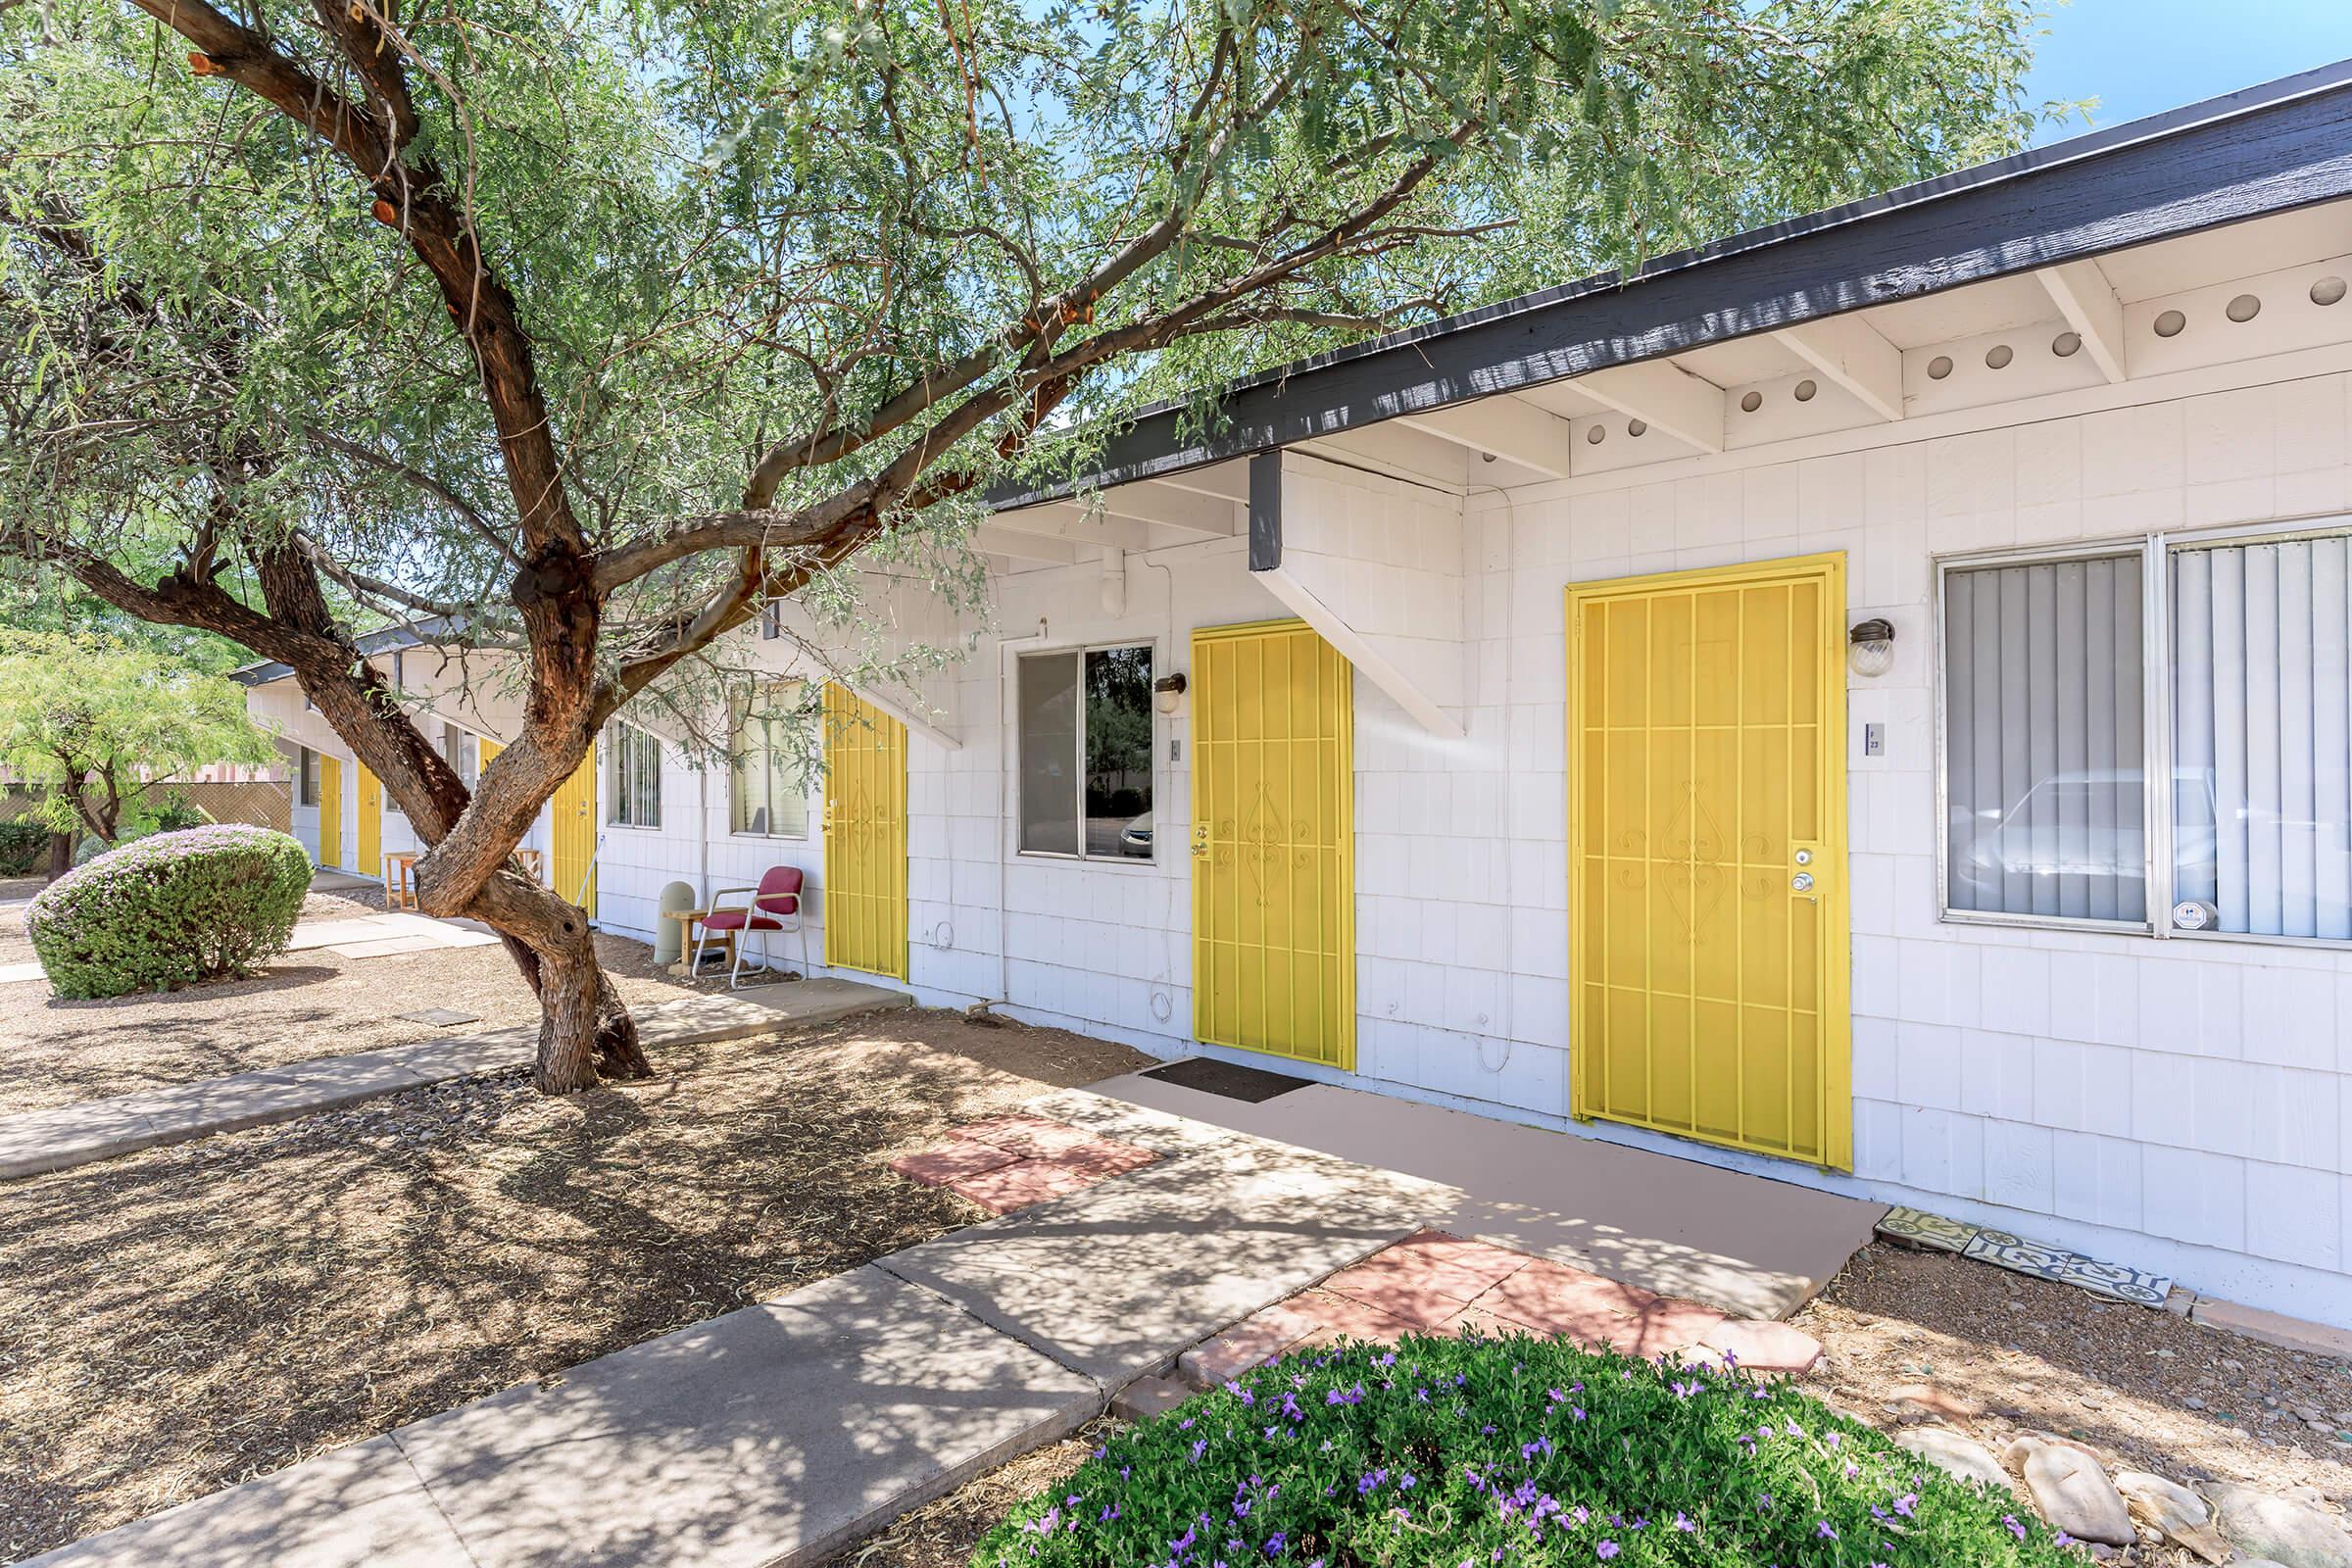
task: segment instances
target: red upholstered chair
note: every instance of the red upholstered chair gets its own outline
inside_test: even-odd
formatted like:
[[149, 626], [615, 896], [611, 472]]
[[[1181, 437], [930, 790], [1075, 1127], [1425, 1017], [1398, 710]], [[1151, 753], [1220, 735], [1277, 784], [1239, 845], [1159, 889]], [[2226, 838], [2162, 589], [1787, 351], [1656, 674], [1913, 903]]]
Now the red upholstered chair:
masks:
[[[769, 964], [768, 932], [790, 932], [800, 936], [803, 978], [808, 968], [806, 933], [802, 917], [804, 874], [798, 867], [776, 866], [765, 872], [757, 888], [744, 887], [719, 890], [710, 900], [710, 912], [701, 921], [691, 973], [699, 974], [705, 948], [711, 932], [736, 932], [734, 963], [730, 971], [730, 990], [738, 985], [745, 951], [753, 934], [759, 934], [762, 966]], [[727, 900], [742, 895], [744, 903], [729, 906]]]

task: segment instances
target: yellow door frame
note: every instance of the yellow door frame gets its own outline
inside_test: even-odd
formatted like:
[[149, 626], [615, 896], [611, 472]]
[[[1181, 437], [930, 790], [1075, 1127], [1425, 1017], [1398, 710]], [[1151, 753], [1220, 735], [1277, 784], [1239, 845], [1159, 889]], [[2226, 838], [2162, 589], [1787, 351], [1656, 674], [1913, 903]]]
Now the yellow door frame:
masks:
[[319, 752], [319, 790], [318, 865], [340, 867], [342, 863], [342, 803], [340, 759], [325, 753]]
[[825, 963], [905, 980], [908, 977], [908, 925], [906, 809], [906, 729], [900, 720], [837, 683], [828, 683], [823, 694], [824, 731], [822, 931]]
[[[1356, 1038], [1352, 788], [1352, 670], [1346, 659], [1299, 618], [1282, 618], [1197, 629], [1192, 633], [1194, 1034], [1204, 1043], [1249, 1050], [1353, 1071]], [[1220, 758], [1220, 728], [1265, 693], [1237, 688], [1232, 715], [1219, 710], [1226, 699], [1216, 672], [1220, 648], [1237, 643], [1303, 636], [1316, 653], [1319, 710], [1314, 734], [1299, 738], [1314, 744], [1327, 778], [1308, 780], [1311, 787], [1330, 789], [1331, 817], [1327, 828], [1316, 810], [1271, 821], [1253, 834], [1248, 810], [1217, 811], [1216, 768], [1237, 763]], [[1283, 873], [1284, 915], [1296, 929], [1303, 913], [1333, 933], [1330, 969], [1302, 988], [1296, 964], [1303, 945], [1268, 940], [1264, 919], [1242, 909], [1241, 863], [1250, 855]], [[1321, 851], [1331, 855], [1329, 886], [1315, 876], [1302, 892], [1297, 862]], [[1284, 994], [1285, 1015], [1278, 1025], [1267, 1003], [1278, 989]], [[1297, 1004], [1302, 992], [1313, 1004], [1302, 1026]], [[1220, 960], [1220, 945], [1234, 950], [1230, 966]], [[1248, 936], [1253, 919], [1260, 924], [1255, 944]], [[1259, 1002], [1255, 1021], [1250, 1017], [1251, 997]]]
[[355, 868], [361, 875], [380, 878], [383, 870], [381, 856], [381, 783], [364, 761], [355, 761], [357, 785], [356, 831], [357, 862]]
[[556, 792], [551, 807], [551, 853], [549, 859], [553, 890], [565, 900], [574, 900], [591, 919], [596, 915], [597, 894], [594, 866], [597, 830], [598, 747], [592, 740], [581, 762]]
[[1813, 1162], [1837, 1170], [1852, 1169], [1849, 862], [1847, 847], [1845, 557], [1840, 551], [1754, 563], [1570, 584], [1565, 591], [1567, 669], [1566, 741], [1568, 796], [1571, 1023], [1571, 1111], [1578, 1120], [1601, 1117], [1729, 1147], [1797, 1158], [1813, 1156], [1598, 1109], [1594, 1062], [1602, 1033], [1592, 993], [1580, 971], [1579, 936], [1603, 915], [1589, 906], [1585, 828], [1593, 819], [1587, 801], [1586, 734], [1578, 708], [1584, 694], [1580, 667], [1585, 609], [1596, 602], [1755, 584], [1813, 582], [1819, 584], [1816, 671], [1818, 839], [1809, 846], [1811, 864], [1785, 868], [1788, 874], [1810, 869], [1819, 915], [1818, 1125], [1823, 1146]]

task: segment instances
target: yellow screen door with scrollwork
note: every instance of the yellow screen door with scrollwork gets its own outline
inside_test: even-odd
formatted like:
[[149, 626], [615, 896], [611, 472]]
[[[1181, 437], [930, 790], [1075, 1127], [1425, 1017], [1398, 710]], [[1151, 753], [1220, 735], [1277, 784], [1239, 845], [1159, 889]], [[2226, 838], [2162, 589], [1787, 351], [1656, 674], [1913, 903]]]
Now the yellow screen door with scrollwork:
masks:
[[1568, 588], [1572, 1112], [1601, 1118], [1839, 1169], [1852, 1167], [1844, 784], [1843, 556], [1824, 556], [1578, 585]]
[[1196, 631], [1193, 638], [1194, 785], [1193, 814], [1195, 1034], [1202, 1042], [1258, 1051], [1347, 1070], [1355, 1064], [1350, 668], [1339, 653], [1300, 621], [1280, 621]]
[[907, 975], [906, 730], [902, 722], [838, 685], [828, 684], [824, 693], [824, 760], [822, 930], [825, 964], [906, 979]]

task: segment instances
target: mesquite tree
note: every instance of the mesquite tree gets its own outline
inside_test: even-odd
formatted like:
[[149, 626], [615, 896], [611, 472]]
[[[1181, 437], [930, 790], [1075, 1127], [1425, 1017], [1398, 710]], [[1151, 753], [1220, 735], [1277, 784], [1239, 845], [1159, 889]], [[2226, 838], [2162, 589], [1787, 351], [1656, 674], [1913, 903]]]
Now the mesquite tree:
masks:
[[[649, 1071], [581, 911], [516, 870], [510, 852], [606, 721], [781, 596], [837, 590], [876, 554], [951, 574], [982, 493], [1004, 477], [1071, 463], [1136, 400], [1689, 238], [1692, 227], [1769, 216], [2002, 150], [2019, 138], [2029, 0], [0, 0], [0, 548], [141, 619], [212, 631], [283, 663], [431, 847], [416, 868], [422, 907], [500, 930], [545, 1007], [536, 1080], [551, 1093]], [[354, 649], [354, 618], [447, 616], [451, 641], [503, 649], [527, 679], [522, 727], [469, 791]]]

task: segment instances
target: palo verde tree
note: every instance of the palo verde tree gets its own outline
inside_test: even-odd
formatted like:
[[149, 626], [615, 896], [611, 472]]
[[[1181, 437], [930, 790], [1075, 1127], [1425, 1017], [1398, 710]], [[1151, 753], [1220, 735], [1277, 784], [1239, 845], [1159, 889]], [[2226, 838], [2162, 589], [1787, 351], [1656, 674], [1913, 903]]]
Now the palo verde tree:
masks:
[[[1945, 169], [2019, 138], [2029, 0], [0, 0], [0, 549], [70, 578], [128, 616], [213, 632], [284, 664], [431, 846], [417, 869], [422, 907], [499, 929], [545, 1006], [536, 1081], [552, 1093], [649, 1070], [579, 910], [514, 869], [512, 849], [604, 723], [782, 595], [841, 596], [855, 561], [890, 557], [946, 577], [970, 566], [961, 542], [991, 485], [1073, 463], [1135, 401], [1690, 237], [1685, 220], [1764, 214]], [[447, 616], [452, 641], [507, 650], [526, 682], [523, 727], [469, 791], [354, 650], [352, 606], [383, 617]]]

